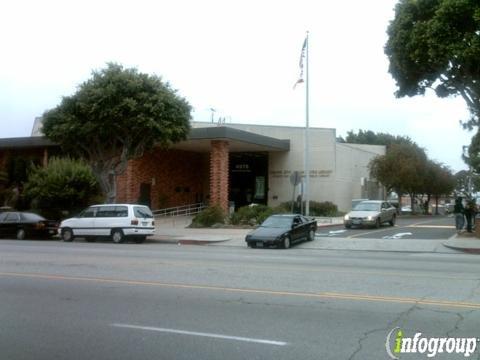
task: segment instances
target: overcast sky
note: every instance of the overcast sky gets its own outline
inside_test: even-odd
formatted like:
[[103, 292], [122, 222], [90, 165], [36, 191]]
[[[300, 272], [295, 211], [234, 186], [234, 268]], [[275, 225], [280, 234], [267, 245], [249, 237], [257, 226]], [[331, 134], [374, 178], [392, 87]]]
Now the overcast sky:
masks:
[[229, 0], [115, 1], [51, 1], [17, 1], [4, 2], [0, 16], [0, 29], [2, 36], [2, 54], [0, 61], [0, 137], [29, 136], [34, 118], [58, 104], [62, 96], [72, 94], [80, 83], [89, 78], [92, 69], [102, 68], [110, 61], [136, 67], [142, 72], [155, 73], [171, 84], [194, 107], [193, 118], [199, 121], [210, 121], [210, 108], [216, 108], [216, 116], [226, 117], [227, 122], [305, 126], [305, 95], [303, 86], [292, 88], [299, 75], [299, 55], [306, 31], [310, 30], [310, 126], [336, 128], [338, 136], [345, 136], [347, 131], [361, 129], [409, 136], [428, 151], [429, 156], [457, 170], [465, 168], [461, 158], [462, 145], [468, 145], [472, 136], [459, 125], [459, 120], [469, 117], [462, 99], [438, 99], [432, 94], [422, 97], [399, 99], [394, 98], [395, 84], [388, 71], [388, 63], [383, 51], [388, 23], [393, 17], [396, 0], [292, 1]]

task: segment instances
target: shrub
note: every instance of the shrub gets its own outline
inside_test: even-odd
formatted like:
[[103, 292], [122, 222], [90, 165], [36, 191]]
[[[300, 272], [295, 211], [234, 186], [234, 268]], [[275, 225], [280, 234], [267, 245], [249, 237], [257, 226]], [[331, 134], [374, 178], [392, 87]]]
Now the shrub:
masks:
[[[323, 202], [310, 201], [310, 206], [309, 208], [310, 212], [309, 216], [318, 216], [333, 217], [339, 214], [337, 206], [331, 202], [327, 201]], [[292, 202], [285, 202], [280, 204], [276, 209], [279, 212], [291, 212], [291, 208]], [[294, 213], [300, 213], [301, 211], [299, 203], [295, 202], [294, 205]], [[305, 209], [305, 200], [303, 203], [303, 209]]]
[[239, 208], [238, 211], [231, 215], [230, 222], [234, 225], [254, 225], [262, 223], [266, 218], [274, 213], [273, 209], [265, 205], [251, 205]]
[[319, 202], [311, 201], [310, 204], [310, 215], [315, 216], [321, 216], [332, 217], [337, 216], [338, 210], [338, 209], [337, 205], [333, 204], [334, 203], [328, 201], [324, 202]]
[[225, 221], [225, 216], [224, 212], [221, 207], [217, 205], [213, 205], [208, 207], [196, 215], [192, 221], [191, 227], [211, 227], [215, 224], [223, 224]]
[[34, 167], [30, 170], [27, 183], [25, 184], [24, 193], [25, 197], [31, 201], [32, 208], [40, 210], [46, 217], [59, 218], [62, 212], [69, 212], [78, 210], [88, 205], [91, 200], [98, 198], [99, 190], [98, 184], [90, 168], [85, 162], [68, 158], [51, 158], [46, 167]]

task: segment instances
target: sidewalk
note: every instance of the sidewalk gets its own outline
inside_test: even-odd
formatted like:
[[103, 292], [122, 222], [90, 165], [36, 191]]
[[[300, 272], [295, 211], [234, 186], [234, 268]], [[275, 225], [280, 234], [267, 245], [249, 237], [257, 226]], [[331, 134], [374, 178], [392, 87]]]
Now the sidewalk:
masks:
[[[343, 238], [339, 236], [331, 237], [325, 236], [327, 232], [321, 228], [343, 224], [343, 218], [317, 218], [318, 227], [315, 241], [302, 243], [295, 247], [301, 249], [335, 250], [378, 251], [403, 252], [452, 252], [452, 250], [474, 253], [480, 253], [480, 240], [472, 234], [467, 233], [457, 234], [447, 240], [386, 239]], [[222, 246], [245, 247], [245, 236], [253, 229], [223, 228], [214, 229], [210, 228], [187, 228], [193, 217], [171, 217], [155, 219], [157, 233], [148, 240], [164, 243]]]
[[191, 224], [192, 218], [191, 216], [184, 216], [182, 217], [172, 217], [156, 218], [155, 220], [156, 234], [148, 239], [151, 240], [165, 243], [188, 244], [197, 244], [201, 245], [214, 243], [227, 242], [236, 239], [244, 239], [246, 235], [252, 229], [234, 229], [222, 228], [218, 229], [206, 228], [187, 228], [187, 226]]
[[463, 232], [459, 234], [456, 234], [450, 239], [443, 243], [443, 245], [451, 249], [471, 253], [480, 253], [480, 239], [474, 235], [476, 234], [474, 233]]
[[[245, 236], [253, 229], [249, 228], [245, 229], [233, 228], [220, 228], [216, 229], [208, 228], [186, 228], [191, 224], [192, 216], [185, 216], [183, 217], [167, 217], [155, 219], [156, 231], [155, 235], [149, 238], [150, 240], [167, 243], [190, 244], [197, 244], [201, 245], [210, 244], [219, 244], [227, 246], [245, 246]], [[318, 228], [338, 225], [343, 223], [343, 218], [317, 218]]]

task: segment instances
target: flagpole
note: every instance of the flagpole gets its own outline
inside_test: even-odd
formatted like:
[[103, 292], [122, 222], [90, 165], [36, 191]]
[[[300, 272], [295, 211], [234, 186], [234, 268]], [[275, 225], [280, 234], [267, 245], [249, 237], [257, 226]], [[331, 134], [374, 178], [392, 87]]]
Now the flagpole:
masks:
[[305, 138], [304, 145], [305, 143], [304, 155], [304, 159], [305, 185], [304, 189], [305, 201], [305, 215], [309, 216], [310, 187], [310, 179], [309, 172], [310, 174], [309, 161], [309, 33], [307, 30], [306, 39], [306, 55], [305, 53], [306, 61], [306, 73], [305, 77], [306, 101], [306, 117]]

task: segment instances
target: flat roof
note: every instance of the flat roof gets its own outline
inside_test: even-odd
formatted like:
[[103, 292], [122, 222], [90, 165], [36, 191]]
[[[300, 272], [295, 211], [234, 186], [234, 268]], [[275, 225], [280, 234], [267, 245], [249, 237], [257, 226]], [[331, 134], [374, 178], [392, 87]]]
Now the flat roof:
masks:
[[[191, 128], [186, 140], [173, 144], [171, 148], [190, 151], [203, 152], [209, 152], [211, 146], [210, 142], [213, 140], [224, 140], [229, 142], [229, 150], [232, 152], [263, 151], [267, 152], [274, 151], [288, 151], [290, 148], [290, 140], [286, 139], [279, 139], [253, 133], [224, 126], [217, 127]], [[59, 145], [52, 142], [45, 137], [39, 136], [28, 137], [6, 138], [0, 139], [0, 149], [14, 149], [44, 147], [54, 147]]]
[[289, 151], [290, 147], [290, 139], [279, 139], [258, 134], [225, 126], [218, 126], [216, 127], [192, 128], [191, 129], [187, 139], [178, 143], [173, 145], [172, 148], [191, 151], [202, 151], [206, 152], [210, 150], [210, 142], [213, 140], [224, 140], [229, 142], [229, 150], [232, 152], [257, 151]]
[[27, 137], [5, 138], [0, 138], [0, 149], [23, 148], [48, 147], [59, 146], [52, 142], [45, 137], [37, 136], [33, 136], [31, 137]]

